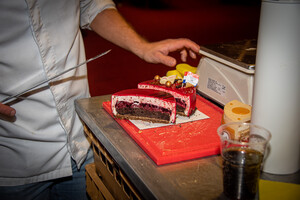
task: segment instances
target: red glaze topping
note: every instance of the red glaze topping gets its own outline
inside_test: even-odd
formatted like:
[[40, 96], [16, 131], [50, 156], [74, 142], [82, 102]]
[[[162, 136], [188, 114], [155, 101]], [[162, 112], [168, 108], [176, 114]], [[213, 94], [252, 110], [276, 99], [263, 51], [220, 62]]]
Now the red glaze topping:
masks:
[[160, 99], [164, 99], [164, 100], [173, 102], [175, 101], [173, 96], [168, 93], [161, 91], [150, 89], [145, 90], [137, 89], [126, 89], [128, 90], [123, 90], [116, 93], [113, 95], [120, 96], [133, 96], [148, 97], [152, 97]]
[[147, 80], [149, 81], [145, 81], [138, 84], [141, 85], [154, 85], [165, 89], [166, 90], [175, 91], [183, 95], [191, 95], [195, 94], [196, 90], [196, 88], [194, 87], [183, 87], [182, 84], [183, 83], [177, 82], [174, 83], [169, 87], [163, 84], [160, 84], [159, 80]]

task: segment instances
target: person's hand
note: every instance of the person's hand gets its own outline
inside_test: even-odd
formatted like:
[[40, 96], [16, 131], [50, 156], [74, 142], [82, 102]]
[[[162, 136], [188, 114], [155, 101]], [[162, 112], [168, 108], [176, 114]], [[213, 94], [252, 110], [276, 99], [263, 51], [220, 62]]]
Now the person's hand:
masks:
[[152, 63], [161, 63], [166, 65], [172, 67], [176, 65], [176, 59], [170, 56], [169, 57], [169, 53], [176, 51], [179, 51], [181, 55], [181, 60], [185, 63], [188, 55], [194, 59], [196, 59], [198, 52], [199, 54], [200, 46], [188, 39], [166, 39], [168, 40], [163, 40], [158, 42], [148, 43], [145, 44], [143, 50], [142, 55], [141, 57], [146, 61]]
[[4, 104], [0, 103], [0, 114], [8, 117], [14, 117], [16, 113], [16, 110], [13, 108]]

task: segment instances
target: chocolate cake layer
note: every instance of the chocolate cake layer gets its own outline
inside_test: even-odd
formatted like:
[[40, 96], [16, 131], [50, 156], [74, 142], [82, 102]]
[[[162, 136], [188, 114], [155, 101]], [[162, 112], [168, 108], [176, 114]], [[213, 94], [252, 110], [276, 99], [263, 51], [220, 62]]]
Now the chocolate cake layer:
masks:
[[116, 93], [112, 95], [112, 111], [114, 115], [118, 118], [125, 119], [137, 119], [154, 122], [169, 123], [174, 123], [176, 119], [176, 103], [175, 98], [171, 95], [162, 91], [152, 90], [128, 89], [130, 90], [124, 90]]

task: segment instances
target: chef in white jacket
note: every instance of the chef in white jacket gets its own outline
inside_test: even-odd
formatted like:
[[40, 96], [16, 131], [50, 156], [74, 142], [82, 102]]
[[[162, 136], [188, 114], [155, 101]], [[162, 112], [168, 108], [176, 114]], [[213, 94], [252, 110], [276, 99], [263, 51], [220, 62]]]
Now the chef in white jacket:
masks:
[[[176, 60], [168, 55], [170, 52], [180, 50], [183, 62], [188, 55], [194, 58], [201, 47], [187, 39], [172, 39], [149, 43], [137, 34], [118, 13], [112, 0], [0, 0], [0, 100], [54, 76], [67, 69], [85, 61], [85, 54], [80, 27], [93, 30], [102, 37], [130, 51], [146, 61], [153, 63], [162, 63], [169, 66], [175, 66]], [[74, 100], [89, 97], [86, 65], [67, 73], [50, 82], [27, 93], [21, 97], [6, 104], [0, 104], [0, 199], [68, 199], [86, 199], [84, 166], [93, 160], [92, 154], [89, 143], [84, 135], [82, 125], [74, 109]]]

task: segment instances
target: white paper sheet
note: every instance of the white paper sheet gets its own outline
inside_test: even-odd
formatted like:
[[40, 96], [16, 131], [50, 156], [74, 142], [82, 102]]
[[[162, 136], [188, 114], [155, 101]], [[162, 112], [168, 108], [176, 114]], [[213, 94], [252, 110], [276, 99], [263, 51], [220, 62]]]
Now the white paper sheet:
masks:
[[[176, 123], [174, 124], [179, 124], [188, 122], [200, 120], [207, 119], [210, 117], [206, 115], [205, 114], [198, 110], [196, 110], [194, 114], [192, 116], [188, 117], [177, 115], [176, 118]], [[155, 123], [148, 122], [140, 120], [130, 120], [135, 126], [141, 130], [147, 129], [160, 127], [173, 125], [173, 124]]]

